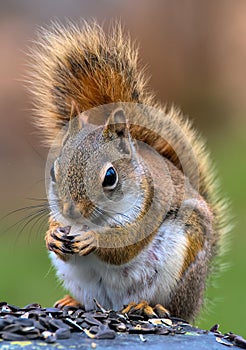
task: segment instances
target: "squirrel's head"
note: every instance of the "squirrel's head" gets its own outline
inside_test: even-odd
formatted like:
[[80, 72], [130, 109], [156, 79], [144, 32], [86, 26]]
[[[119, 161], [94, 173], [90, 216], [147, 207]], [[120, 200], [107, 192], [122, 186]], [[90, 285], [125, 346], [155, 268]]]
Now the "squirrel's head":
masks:
[[111, 113], [105, 125], [97, 126], [87, 123], [82, 115], [73, 119], [70, 123], [69, 129], [65, 137], [60, 156], [55, 161], [50, 171], [51, 179], [50, 193], [51, 205], [55, 218], [61, 216], [79, 223], [87, 221], [100, 226], [109, 225], [114, 225], [131, 220], [140, 210], [146, 188], [146, 182], [142, 183], [142, 178], [145, 171], [144, 166], [131, 137], [128, 124], [123, 110], [119, 108]]

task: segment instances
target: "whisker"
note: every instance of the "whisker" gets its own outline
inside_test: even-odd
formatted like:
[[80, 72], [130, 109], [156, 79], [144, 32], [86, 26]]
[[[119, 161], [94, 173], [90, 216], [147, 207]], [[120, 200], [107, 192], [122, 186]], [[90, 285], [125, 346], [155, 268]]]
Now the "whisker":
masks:
[[24, 224], [20, 230], [18, 230], [18, 235], [17, 233], [16, 241], [18, 240], [20, 236], [29, 224], [32, 223], [32, 225], [30, 229], [31, 230], [34, 226], [38, 220], [47, 216], [48, 214], [48, 212], [44, 209], [30, 214], [29, 216], [24, 218], [24, 220], [27, 220]]
[[[35, 235], [39, 236], [41, 232], [47, 233], [46, 232], [48, 228], [48, 223], [46, 215], [45, 215], [41, 217], [40, 218], [40, 222], [37, 230], [37, 234]], [[38, 219], [37, 222], [39, 221]]]
[[41, 198], [37, 198], [36, 196], [36, 198], [30, 197], [26, 197], [27, 200], [36, 201], [47, 201], [47, 198], [45, 197]]
[[[118, 212], [111, 210], [110, 212], [115, 215], [119, 215], [122, 216], [127, 219], [130, 220], [130, 217], [123, 213], [119, 212]], [[103, 209], [102, 209], [102, 211], [105, 215], [106, 212], [108, 215], [110, 214], [107, 212]]]
[[[31, 220], [29, 219], [36, 217], [36, 215], [44, 214], [42, 213], [48, 214], [49, 212], [48, 208], [39, 208], [39, 210], [34, 211], [28, 215], [27, 215], [16, 222], [5, 229], [1, 234], [6, 234], [8, 231], [17, 226], [17, 228], [19, 224], [20, 225], [27, 220]], [[21, 231], [22, 233], [23, 229], [23, 227]]]
[[94, 212], [92, 214], [92, 219], [93, 217], [96, 221], [100, 216], [100, 219], [106, 223], [107, 223], [107, 219], [104, 217], [103, 217], [101, 212], [99, 208], [95, 207]]
[[20, 233], [23, 232], [23, 231], [27, 225], [33, 221], [34, 219], [38, 217], [38, 219], [41, 215], [45, 215], [48, 214], [48, 210], [47, 212], [46, 209], [43, 209], [36, 211], [23, 218], [24, 220], [28, 220], [24, 223], [24, 225], [21, 230]]
[[[30, 233], [34, 227], [39, 221], [47, 217], [48, 216], [48, 212], [44, 211], [41, 213], [37, 213], [33, 218], [34, 221], [35, 219], [37, 220], [33, 222], [31, 227], [30, 228]], [[30, 221], [31, 222], [32, 222], [31, 218]]]
[[34, 228], [35, 227], [36, 227], [39, 222], [38, 228], [35, 229], [35, 236], [38, 236], [42, 233], [40, 232], [45, 233], [47, 229], [44, 228], [41, 232], [41, 228], [45, 225], [46, 222], [46, 228], [48, 226], [47, 217], [48, 214], [46, 213], [44, 213], [34, 218], [34, 221], [31, 226], [29, 230], [29, 240], [30, 242], [30, 237]]
[[53, 203], [61, 203], [61, 200], [57, 198], [57, 199], [52, 200], [48, 200], [46, 197], [42, 198], [38, 198], [26, 197], [27, 200], [40, 202]]
[[[106, 211], [105, 210], [101, 208], [95, 207], [95, 209], [96, 213], [100, 215], [100, 218], [104, 220], [104, 222], [108, 222], [104, 218], [103, 216], [105, 216], [113, 220], [113, 221], [121, 226], [122, 224], [121, 222], [111, 215]], [[124, 217], [128, 220], [130, 220], [130, 218], [126, 215], [122, 213], [115, 212], [111, 212], [116, 215], [120, 215]], [[95, 216], [95, 218], [99, 218], [97, 217]]]
[[5, 219], [12, 215], [17, 213], [26, 211], [31, 209], [42, 208], [46, 207], [49, 208], [49, 204], [47, 203], [42, 203], [44, 204], [34, 205], [28, 206], [16, 209], [3, 216], [4, 217], [0, 218], [0, 221]]

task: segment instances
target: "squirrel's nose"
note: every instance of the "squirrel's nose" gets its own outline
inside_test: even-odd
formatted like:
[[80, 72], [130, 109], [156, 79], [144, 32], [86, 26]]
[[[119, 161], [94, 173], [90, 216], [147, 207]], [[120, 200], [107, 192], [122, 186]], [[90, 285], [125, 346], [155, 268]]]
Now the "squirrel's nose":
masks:
[[67, 201], [63, 202], [63, 206], [62, 211], [64, 216], [71, 219], [77, 219], [81, 217], [82, 215], [84, 218], [88, 218], [91, 214], [93, 210], [94, 207], [91, 201], [86, 199], [83, 199], [82, 201], [77, 204], [76, 204], [71, 201]]
[[63, 209], [62, 211], [64, 216], [73, 219], [77, 219], [82, 216], [79, 210], [75, 205], [74, 203], [70, 202], [64, 202], [63, 205]]

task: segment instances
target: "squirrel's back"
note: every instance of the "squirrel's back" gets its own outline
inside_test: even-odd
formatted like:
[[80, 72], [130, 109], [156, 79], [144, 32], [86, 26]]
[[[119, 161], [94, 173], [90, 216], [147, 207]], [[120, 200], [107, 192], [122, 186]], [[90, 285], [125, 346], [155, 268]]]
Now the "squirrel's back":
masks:
[[160, 118], [152, 121], [155, 126], [166, 133], [168, 143], [155, 132], [134, 126], [130, 129], [134, 138], [140, 139], [150, 145], [161, 154], [173, 162], [176, 166], [180, 166], [178, 154], [184, 154], [186, 168], [190, 168], [189, 180], [192, 184], [192, 168], [185, 144], [174, 132], [173, 128], [169, 128], [165, 122], [165, 116], [179, 127], [191, 147], [198, 166], [199, 184], [198, 182], [199, 192], [205, 199], [211, 208], [214, 215], [214, 235], [212, 245], [213, 256], [218, 253], [226, 228], [223, 220], [224, 212], [223, 205], [218, 201], [217, 186], [207, 152], [202, 141], [177, 109], [172, 107], [168, 110], [155, 102], [153, 94], [148, 91], [143, 71], [138, 66], [138, 50], [131, 41], [128, 35], [124, 35], [120, 25], [115, 24], [108, 37], [100, 26], [95, 23], [77, 26], [70, 23], [65, 27], [55, 23], [49, 30], [44, 29], [40, 31], [36, 46], [31, 51], [32, 60], [31, 91], [35, 96], [36, 121], [43, 131], [47, 144], [52, 142], [61, 128], [70, 120], [73, 102], [77, 103], [77, 112], [82, 112], [101, 105], [120, 102], [128, 102], [146, 105], [162, 111]]

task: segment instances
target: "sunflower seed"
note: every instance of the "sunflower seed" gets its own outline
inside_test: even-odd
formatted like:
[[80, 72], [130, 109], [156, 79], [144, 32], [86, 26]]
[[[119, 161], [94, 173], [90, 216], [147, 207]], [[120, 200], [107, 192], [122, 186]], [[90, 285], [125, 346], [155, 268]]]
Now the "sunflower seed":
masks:
[[22, 335], [10, 332], [2, 332], [2, 335], [1, 336], [3, 340], [18, 341], [22, 341], [28, 339], [23, 335]]
[[66, 339], [70, 338], [71, 334], [69, 329], [67, 328], [60, 328], [56, 330], [55, 334], [57, 339]]
[[41, 308], [41, 305], [37, 303], [33, 303], [29, 304], [23, 307], [25, 308], [22, 309], [26, 310], [30, 311], [28, 310], [33, 310], [34, 309], [35, 310]]
[[223, 338], [218, 337], [216, 337], [216, 341], [221, 344], [225, 345], [229, 347], [232, 347], [234, 345], [226, 340], [221, 339]]
[[246, 349], [246, 340], [242, 337], [240, 336], [236, 336], [234, 339], [233, 343], [237, 346], [242, 348]]
[[214, 332], [213, 333], [217, 332], [219, 328], [219, 324], [215, 324], [212, 328], [211, 326], [210, 332]]
[[0, 330], [4, 329], [5, 326], [9, 325], [9, 323], [7, 319], [1, 319], [0, 317]]
[[53, 316], [51, 317], [56, 317], [63, 314], [63, 311], [61, 309], [57, 308], [46, 308], [46, 312], [47, 314], [51, 314]]
[[90, 316], [87, 316], [84, 320], [87, 324], [92, 325], [100, 326], [102, 323], [98, 320], [97, 320], [94, 318]]
[[144, 338], [142, 334], [139, 334], [139, 337], [142, 342], [146, 342], [147, 340], [148, 339]]
[[61, 329], [65, 329], [64, 328], [69, 330], [72, 328], [61, 320], [59, 319], [52, 319], [50, 320], [49, 321], [49, 325], [51, 329], [55, 331], [61, 328]]
[[112, 330], [108, 327], [102, 324], [99, 328], [99, 330], [95, 337], [97, 339], [114, 339], [116, 335], [115, 331]]
[[32, 327], [34, 325], [34, 321], [32, 319], [22, 318], [21, 317], [17, 319], [16, 322], [17, 324], [28, 327]]
[[67, 318], [63, 321], [74, 329], [74, 330], [79, 331], [83, 331], [83, 328], [80, 326], [74, 321], [69, 318]]
[[126, 331], [126, 325], [124, 323], [120, 323], [116, 326], [116, 330], [120, 332], [122, 332]]
[[9, 325], [8, 325], [4, 327], [4, 332], [9, 332], [13, 333], [21, 330], [21, 325], [15, 324], [11, 324]]
[[48, 343], [55, 343], [57, 339], [55, 335], [51, 334], [53, 335], [51, 335], [46, 338], [45, 337], [45, 342]]

